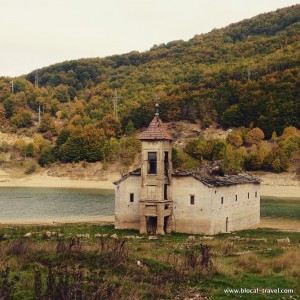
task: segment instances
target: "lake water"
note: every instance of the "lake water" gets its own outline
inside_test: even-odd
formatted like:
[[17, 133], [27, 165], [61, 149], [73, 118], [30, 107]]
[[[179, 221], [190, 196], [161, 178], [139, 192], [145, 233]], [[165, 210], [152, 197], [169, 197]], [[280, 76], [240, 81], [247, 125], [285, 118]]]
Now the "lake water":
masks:
[[66, 218], [84, 218], [102, 216], [110, 216], [114, 214], [114, 190], [84, 189], [54, 188], [23, 188], [19, 187], [13, 188], [9, 187], [1, 188], [0, 190], [0, 222], [11, 221], [29, 221], [46, 220]]

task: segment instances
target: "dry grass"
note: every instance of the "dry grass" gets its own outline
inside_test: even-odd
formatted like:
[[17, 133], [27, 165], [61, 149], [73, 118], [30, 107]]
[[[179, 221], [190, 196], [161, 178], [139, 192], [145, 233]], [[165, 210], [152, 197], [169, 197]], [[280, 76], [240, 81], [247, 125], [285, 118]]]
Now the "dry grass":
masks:
[[269, 262], [269, 266], [271, 267], [274, 272], [283, 272], [291, 276], [293, 276], [300, 277], [300, 255], [299, 250], [294, 249], [288, 251], [284, 253], [278, 257], [274, 258]]
[[259, 258], [257, 254], [251, 253], [247, 253], [245, 254], [240, 256], [237, 260], [238, 265], [242, 267], [255, 273], [262, 273], [263, 270], [265, 266], [261, 259]]
[[226, 261], [222, 258], [218, 257], [215, 257], [213, 260], [216, 271], [219, 274], [233, 278], [239, 277], [243, 272], [243, 270], [232, 261]]
[[238, 258], [237, 262], [238, 266], [256, 273], [260, 273], [266, 275], [270, 275], [276, 273], [282, 273], [282, 275], [286, 275], [295, 277], [299, 277], [300, 271], [300, 254], [298, 249], [291, 249], [277, 257], [271, 258], [261, 258], [258, 254], [252, 253], [248, 253], [243, 255]]
[[55, 243], [51, 242], [39, 244], [23, 239], [19, 239], [12, 241], [5, 245], [5, 247], [3, 244], [1, 251], [7, 255], [13, 255], [20, 256], [24, 255], [28, 253], [52, 253], [55, 251], [56, 245]]

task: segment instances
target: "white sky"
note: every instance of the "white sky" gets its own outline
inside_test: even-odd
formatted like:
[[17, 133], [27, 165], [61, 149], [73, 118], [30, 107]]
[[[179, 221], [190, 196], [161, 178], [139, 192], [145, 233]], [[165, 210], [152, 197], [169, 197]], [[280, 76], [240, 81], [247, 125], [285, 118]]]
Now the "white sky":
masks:
[[299, 3], [299, 0], [145, 0], [0, 0], [0, 76], [16, 76], [28, 73], [36, 69], [60, 62], [79, 58], [104, 57], [109, 55], [126, 53], [133, 50], [142, 51], [148, 50], [155, 44], [166, 43], [178, 39], [188, 40], [196, 34], [206, 33], [215, 28], [220, 28], [258, 14]]

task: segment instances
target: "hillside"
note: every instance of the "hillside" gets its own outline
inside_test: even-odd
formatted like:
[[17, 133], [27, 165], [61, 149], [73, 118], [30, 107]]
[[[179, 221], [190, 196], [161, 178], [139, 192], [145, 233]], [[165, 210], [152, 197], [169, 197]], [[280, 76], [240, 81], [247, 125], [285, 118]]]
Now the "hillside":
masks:
[[[300, 101], [299, 97], [300, 29], [300, 5], [296, 5], [252, 18], [206, 34], [198, 35], [186, 42], [180, 40], [154, 46], [148, 51], [141, 53], [135, 51], [125, 54], [103, 58], [85, 59], [60, 63], [38, 70], [40, 86], [46, 88], [45, 92], [52, 101], [47, 101], [48, 110], [54, 115], [58, 110], [67, 110], [65, 102], [78, 100], [84, 107], [84, 115], [92, 121], [97, 122], [107, 114], [113, 112], [112, 100], [114, 95], [114, 89], [118, 89], [119, 99], [118, 112], [123, 125], [131, 118], [137, 128], [145, 126], [152, 116], [154, 99], [157, 95], [160, 99], [162, 116], [165, 121], [174, 121], [184, 119], [192, 121], [201, 118], [206, 126], [215, 121], [227, 128], [234, 126], [249, 126], [252, 122], [263, 130], [269, 138], [274, 131], [280, 134], [285, 126], [299, 126]], [[34, 84], [36, 71], [34, 71], [25, 78]], [[27, 99], [28, 105], [34, 107], [34, 100]], [[45, 103], [45, 94], [39, 101]], [[70, 114], [66, 115], [71, 119]]]
[[[160, 115], [164, 122], [169, 122], [175, 139], [179, 138], [174, 154], [177, 165], [192, 169], [207, 161], [224, 160], [223, 171], [236, 173], [241, 169], [282, 172], [288, 170], [292, 163], [294, 170], [299, 170], [300, 142], [299, 134], [300, 112], [300, 4], [248, 19], [221, 29], [216, 29], [207, 34], [197, 35], [188, 41], [173, 41], [166, 44], [155, 45], [148, 51], [141, 53], [134, 51], [126, 54], [100, 58], [92, 58], [69, 61], [36, 70], [26, 76], [17, 78], [0, 78], [0, 124], [2, 133], [15, 133], [30, 137], [30, 142], [23, 137], [11, 143], [3, 137], [0, 141], [0, 163], [28, 164], [26, 172], [33, 172], [37, 168], [28, 162], [37, 160], [42, 167], [56, 162], [69, 163], [83, 161], [90, 163], [102, 161], [106, 170], [112, 162], [119, 162], [125, 169], [132, 165], [140, 148], [140, 143], [135, 137], [135, 132], [148, 125], [153, 116], [155, 102], [160, 102]], [[221, 132], [229, 129], [232, 134], [228, 137]], [[39, 109], [41, 120], [37, 119]], [[175, 132], [183, 132], [180, 136]], [[216, 132], [206, 135], [210, 131]]]

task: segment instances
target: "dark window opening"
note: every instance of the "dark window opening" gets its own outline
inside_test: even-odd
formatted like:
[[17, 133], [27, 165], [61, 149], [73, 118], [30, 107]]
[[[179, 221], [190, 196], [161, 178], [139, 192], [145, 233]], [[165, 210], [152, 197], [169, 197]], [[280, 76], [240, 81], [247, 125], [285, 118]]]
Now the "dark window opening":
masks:
[[157, 174], [157, 153], [155, 152], [149, 152], [148, 155], [148, 174]]
[[168, 205], [165, 205], [164, 209], [166, 210], [170, 207]]
[[255, 197], [257, 198], [257, 190], [255, 193]]
[[249, 200], [250, 195], [248, 192], [248, 198]]
[[224, 202], [224, 197], [221, 197], [221, 204], [225, 203]]
[[164, 174], [167, 178], [168, 177], [169, 171], [169, 159], [168, 154], [169, 154], [168, 152], [164, 152]]
[[238, 197], [239, 196], [235, 195], [235, 201], [237, 201]]
[[166, 183], [164, 186], [164, 200], [168, 200], [168, 186]]
[[195, 203], [195, 196], [194, 195], [190, 195], [190, 205], [194, 205]]
[[134, 194], [132, 193], [130, 193], [130, 202], [134, 202]]

